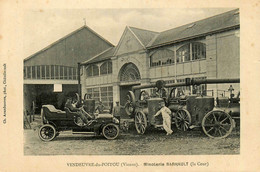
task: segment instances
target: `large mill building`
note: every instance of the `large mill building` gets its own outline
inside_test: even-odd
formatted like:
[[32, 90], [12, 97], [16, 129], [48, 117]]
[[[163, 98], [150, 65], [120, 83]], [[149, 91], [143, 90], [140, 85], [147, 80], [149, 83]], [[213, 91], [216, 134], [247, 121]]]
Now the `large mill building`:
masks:
[[[239, 10], [237, 9], [228, 12], [188, 24], [162, 32], [151, 31], [127, 26], [117, 46], [115, 47], [109, 47], [99, 54], [82, 63], [82, 95], [86, 93], [91, 94], [94, 99], [100, 100], [108, 107], [110, 102], [120, 101], [121, 106], [125, 104], [127, 92], [135, 85], [139, 85], [152, 83], [162, 79], [169, 83], [183, 82], [186, 77], [195, 78], [240, 78], [240, 29]], [[200, 85], [199, 91], [206, 91], [208, 95], [218, 96], [221, 91], [228, 90], [230, 84], [215, 85]], [[232, 84], [236, 94], [239, 90], [239, 84]], [[183, 91], [190, 91], [191, 87], [183, 87]], [[149, 92], [153, 92], [153, 89], [148, 89]]]

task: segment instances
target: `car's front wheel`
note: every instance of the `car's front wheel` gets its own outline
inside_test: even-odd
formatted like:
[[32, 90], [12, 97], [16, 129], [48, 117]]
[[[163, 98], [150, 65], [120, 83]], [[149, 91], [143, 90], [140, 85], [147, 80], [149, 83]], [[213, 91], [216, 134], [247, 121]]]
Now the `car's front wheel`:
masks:
[[54, 139], [56, 135], [56, 130], [53, 126], [49, 124], [44, 124], [46, 125], [41, 126], [38, 132], [38, 134], [41, 140], [46, 141], [50, 141]]
[[103, 127], [102, 132], [103, 135], [106, 139], [111, 140], [112, 140], [118, 137], [119, 133], [119, 129], [118, 125], [112, 123], [108, 123], [110, 124], [107, 124]]

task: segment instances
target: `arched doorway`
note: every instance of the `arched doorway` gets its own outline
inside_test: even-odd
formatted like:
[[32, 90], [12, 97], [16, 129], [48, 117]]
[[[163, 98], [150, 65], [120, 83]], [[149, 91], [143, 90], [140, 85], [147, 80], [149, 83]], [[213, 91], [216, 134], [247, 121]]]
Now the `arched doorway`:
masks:
[[132, 86], [140, 84], [141, 76], [139, 71], [136, 65], [135, 64], [130, 62], [131, 63], [127, 63], [122, 66], [119, 72], [119, 76], [120, 86], [120, 103], [121, 105], [125, 105], [126, 101], [126, 98], [128, 91], [132, 89]]

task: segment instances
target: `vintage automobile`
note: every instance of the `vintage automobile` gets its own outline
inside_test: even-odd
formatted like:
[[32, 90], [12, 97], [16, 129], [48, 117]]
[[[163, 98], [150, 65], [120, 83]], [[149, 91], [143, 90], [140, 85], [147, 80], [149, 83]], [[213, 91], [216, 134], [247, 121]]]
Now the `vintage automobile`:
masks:
[[84, 101], [84, 105], [79, 108], [84, 113], [88, 113], [93, 115], [93, 119], [87, 124], [84, 123], [78, 114], [78, 113], [70, 111], [70, 108], [65, 108], [65, 111], [58, 110], [52, 105], [43, 105], [41, 111], [42, 125], [39, 129], [38, 134], [40, 139], [44, 141], [50, 141], [59, 135], [60, 132], [68, 130], [72, 130], [72, 134], [80, 134], [91, 135], [95, 136], [102, 135], [107, 139], [111, 140], [117, 138], [119, 134], [119, 121], [110, 114], [109, 113], [101, 114], [94, 114], [95, 101], [90, 99]]
[[[168, 107], [173, 113], [173, 122], [179, 130], [185, 131], [197, 127], [201, 127], [206, 135], [212, 138], [225, 138], [230, 134], [235, 126], [234, 119], [240, 119], [240, 94], [238, 94], [236, 98], [231, 94], [230, 98], [226, 97], [218, 97], [216, 100], [217, 103], [215, 107], [215, 100], [213, 96], [204, 96], [195, 92], [191, 95], [185, 95], [179, 92], [176, 92], [176, 88], [183, 86], [188, 86], [192, 85], [194, 86], [202, 84], [210, 84], [233, 83], [239, 83], [240, 79], [210, 79], [196, 80], [187, 78], [184, 83], [178, 83], [165, 85], [163, 81], [159, 81], [154, 84], [133, 87], [133, 91], [130, 90], [127, 97], [126, 112], [130, 117], [134, 118], [136, 130], [140, 134], [144, 134], [148, 126], [160, 127], [162, 123], [162, 119], [154, 118], [155, 113], [159, 110], [159, 103], [164, 101]], [[144, 90], [140, 92], [139, 99], [135, 101], [135, 96], [134, 91], [138, 89], [148, 88], [150, 87], [157, 87], [158, 91], [165, 89], [165, 87], [173, 87], [168, 97], [162, 94], [160, 97], [154, 97], [147, 95], [148, 93]]]

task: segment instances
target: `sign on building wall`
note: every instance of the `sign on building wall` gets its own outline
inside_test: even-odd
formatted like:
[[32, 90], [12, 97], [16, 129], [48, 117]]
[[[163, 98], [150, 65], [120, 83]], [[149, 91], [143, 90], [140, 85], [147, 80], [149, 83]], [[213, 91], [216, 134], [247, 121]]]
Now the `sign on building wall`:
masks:
[[62, 84], [54, 84], [54, 92], [62, 92]]

